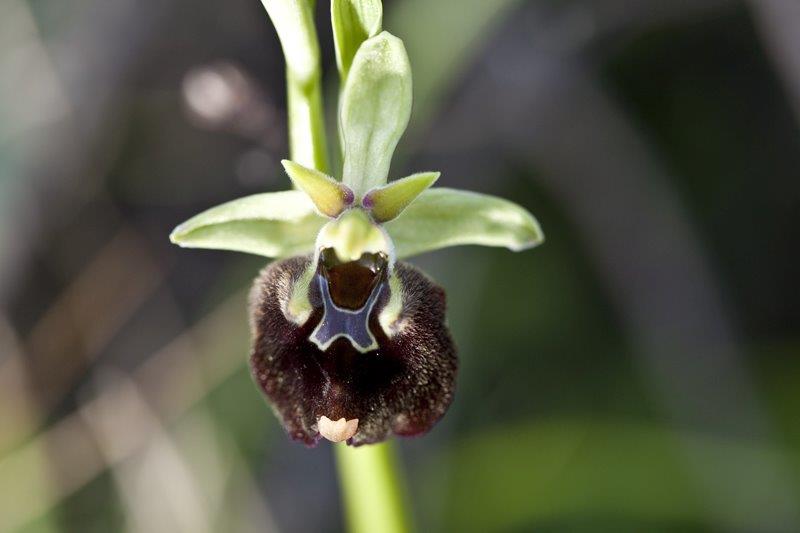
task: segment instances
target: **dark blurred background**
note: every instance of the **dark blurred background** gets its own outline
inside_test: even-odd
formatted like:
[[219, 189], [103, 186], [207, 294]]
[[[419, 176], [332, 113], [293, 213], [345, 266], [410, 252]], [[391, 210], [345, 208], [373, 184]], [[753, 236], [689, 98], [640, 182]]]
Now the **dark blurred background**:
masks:
[[[497, 194], [530, 208], [548, 235], [544, 246], [524, 253], [466, 247], [427, 254], [414, 260], [448, 290], [449, 320], [462, 357], [459, 387], [452, 410], [426, 438], [401, 442], [407, 487], [420, 532], [800, 531], [800, 122], [800, 3], [795, 0], [386, 0], [384, 27], [405, 40], [414, 71], [416, 109], [391, 171], [394, 178], [422, 169], [442, 170], [440, 184]], [[338, 532], [343, 521], [330, 445], [310, 450], [289, 442], [247, 374], [246, 291], [263, 258], [173, 247], [166, 238], [172, 227], [200, 210], [240, 196], [289, 187], [278, 161], [287, 154], [283, 60], [272, 25], [258, 0], [3, 0], [0, 4], [0, 532]], [[331, 111], [335, 108], [336, 81], [327, 0], [316, 6]]]

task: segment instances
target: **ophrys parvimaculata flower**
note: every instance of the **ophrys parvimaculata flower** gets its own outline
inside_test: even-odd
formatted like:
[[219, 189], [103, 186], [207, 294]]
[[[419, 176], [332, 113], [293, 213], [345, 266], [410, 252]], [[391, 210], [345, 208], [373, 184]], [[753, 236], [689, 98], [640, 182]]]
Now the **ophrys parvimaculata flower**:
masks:
[[418, 269], [400, 260], [419, 253], [460, 244], [499, 245], [518, 251], [538, 244], [544, 239], [535, 218], [521, 206], [496, 197], [454, 189], [430, 187], [440, 177], [438, 172], [424, 172], [387, 183], [392, 153], [409, 120], [411, 104], [411, 71], [402, 41], [384, 31], [362, 41], [352, 60], [341, 97], [339, 119], [344, 161], [340, 180], [293, 161], [283, 163], [297, 190], [253, 195], [212, 208], [177, 227], [170, 238], [181, 246], [232, 250], [282, 258], [267, 265], [254, 282], [250, 300], [253, 341], [250, 363], [253, 375], [290, 436], [311, 446], [322, 437], [355, 445], [378, 442], [393, 434], [411, 436], [426, 433], [443, 415], [453, 399], [457, 366], [456, 349], [445, 322], [445, 292]]

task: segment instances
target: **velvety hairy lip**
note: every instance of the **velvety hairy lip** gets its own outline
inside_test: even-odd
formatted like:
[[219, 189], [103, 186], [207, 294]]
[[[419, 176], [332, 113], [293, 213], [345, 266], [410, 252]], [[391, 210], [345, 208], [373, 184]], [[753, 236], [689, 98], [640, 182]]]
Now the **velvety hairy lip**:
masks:
[[310, 265], [311, 257], [305, 256], [273, 262], [265, 268], [255, 280], [250, 299], [253, 340], [250, 362], [253, 375], [290, 437], [311, 446], [317, 443], [322, 433], [332, 440], [341, 438], [354, 445], [379, 442], [391, 435], [412, 436], [426, 433], [445, 413], [453, 398], [457, 368], [456, 350], [445, 324], [445, 292], [418, 270], [407, 263], [396, 263], [395, 269], [403, 294], [401, 310], [391, 336], [383, 331], [377, 318], [389, 299], [388, 284], [369, 317], [369, 328], [379, 344], [377, 349], [362, 354], [347, 339], [338, 338], [323, 352], [308, 338], [323, 316], [319, 283], [315, 281], [309, 285], [309, 297], [313, 311], [307, 321], [299, 326], [288, 319], [283, 312], [294, 285]]

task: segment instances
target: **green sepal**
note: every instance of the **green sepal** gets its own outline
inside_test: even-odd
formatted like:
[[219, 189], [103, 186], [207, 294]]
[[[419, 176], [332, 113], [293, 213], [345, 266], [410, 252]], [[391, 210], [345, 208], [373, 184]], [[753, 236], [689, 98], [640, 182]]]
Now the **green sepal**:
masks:
[[395, 219], [388, 222], [384, 226], [394, 243], [397, 258], [402, 258], [451, 246], [469, 244], [510, 248], [514, 251], [520, 251], [543, 243], [544, 236], [536, 219], [524, 208], [505, 199], [483, 194], [447, 188], [427, 189]]
[[316, 236], [328, 219], [318, 215], [309, 197], [303, 191], [285, 191], [258, 194], [237, 199], [214, 207], [197, 215], [175, 228], [169, 237], [172, 242], [183, 247], [238, 251], [269, 257], [282, 257], [310, 253], [314, 248]]
[[434, 184], [440, 176], [440, 172], [422, 172], [392, 182], [382, 187], [369, 191], [362, 201], [363, 206], [370, 211], [374, 219], [378, 222], [384, 222], [394, 219], [424, 191]]
[[401, 40], [385, 31], [363, 42], [355, 56], [341, 97], [340, 118], [340, 132], [343, 140], [344, 156], [343, 182], [351, 188], [359, 198], [371, 189], [386, 184], [392, 156], [399, 140], [406, 128], [410, 116], [412, 99], [412, 85], [410, 65], [404, 46]]

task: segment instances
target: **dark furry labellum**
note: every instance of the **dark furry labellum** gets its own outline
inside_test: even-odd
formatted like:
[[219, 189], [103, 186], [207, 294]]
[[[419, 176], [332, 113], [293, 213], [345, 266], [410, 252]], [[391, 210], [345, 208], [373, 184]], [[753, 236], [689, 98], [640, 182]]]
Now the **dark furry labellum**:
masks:
[[[323, 250], [308, 289], [311, 313], [299, 324], [287, 312], [289, 300], [311, 265], [312, 257], [295, 257], [270, 263], [255, 280], [250, 299], [253, 342], [250, 362], [253, 376], [291, 437], [313, 447], [323, 435], [326, 439], [357, 445], [380, 442], [391, 435], [414, 436], [426, 433], [443, 415], [452, 401], [457, 367], [455, 346], [445, 324], [445, 292], [410, 264], [396, 263], [393, 273], [398, 283], [390, 284], [386, 258], [381, 254], [365, 254], [357, 261], [339, 262], [333, 250]], [[390, 300], [401, 296], [400, 304], [390, 324], [380, 318]], [[393, 295], [391, 287], [399, 287], [401, 295]]]

